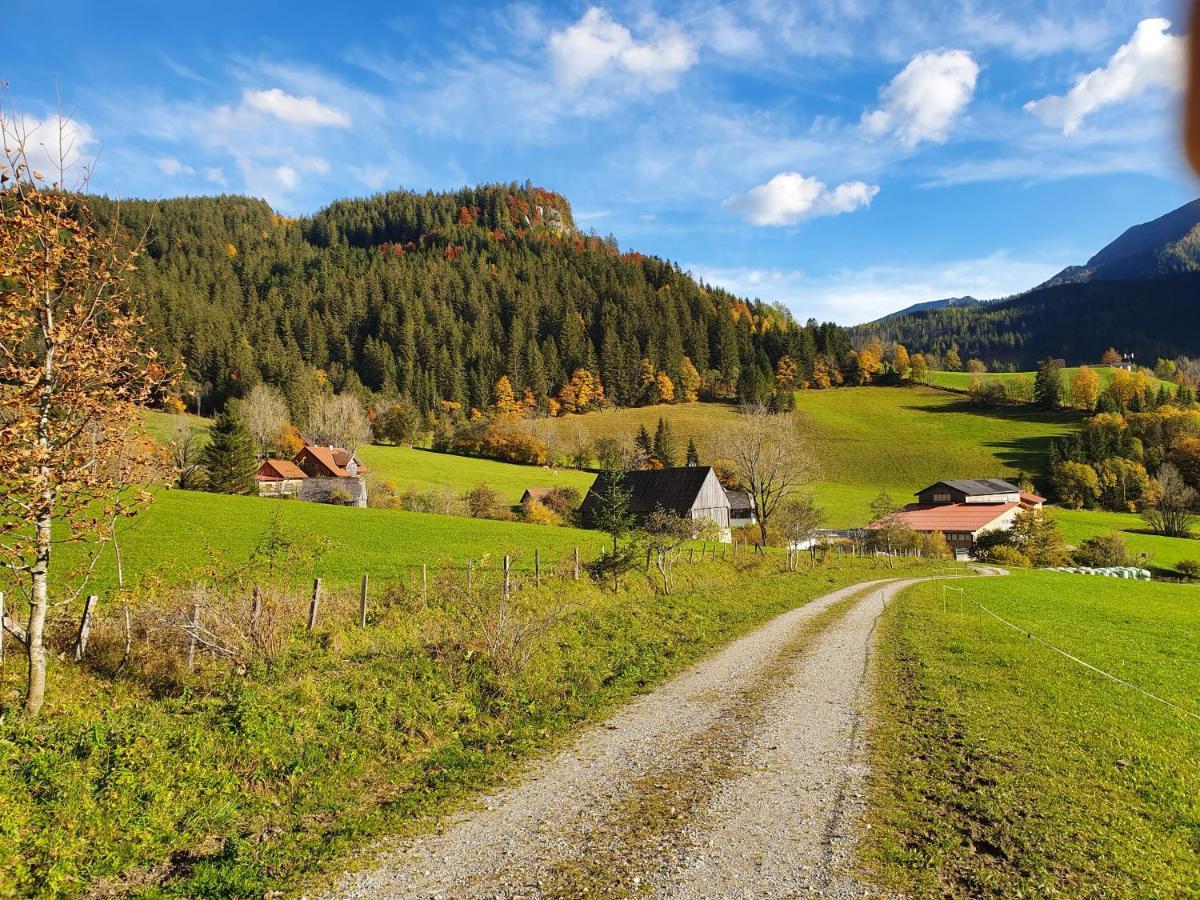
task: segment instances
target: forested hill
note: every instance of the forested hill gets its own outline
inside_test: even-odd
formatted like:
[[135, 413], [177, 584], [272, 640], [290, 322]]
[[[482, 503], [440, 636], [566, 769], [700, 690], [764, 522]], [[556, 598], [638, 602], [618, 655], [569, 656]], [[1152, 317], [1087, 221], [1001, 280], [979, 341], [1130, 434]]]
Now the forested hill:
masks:
[[665, 373], [677, 387], [701, 381], [700, 391], [716, 396], [755, 396], [771, 390], [777, 360], [788, 354], [799, 364], [799, 379], [845, 358], [850, 342], [835, 325], [798, 327], [785, 310], [704, 285], [663, 259], [620, 251], [615, 241], [577, 232], [565, 197], [528, 185], [507, 184], [441, 194], [397, 192], [335, 203], [308, 219], [280, 217], [264, 202], [235, 196], [116, 203], [89, 197], [89, 205], [102, 225], [118, 219], [131, 238], [145, 232], [149, 243], [134, 278], [155, 341], [169, 358], [183, 361], [188, 392], [199, 393], [204, 411], [212, 411], [261, 379], [281, 387], [296, 413], [311, 393], [329, 383], [334, 389], [407, 396], [424, 412], [451, 404], [485, 409], [497, 378], [507, 374], [519, 397], [527, 390], [543, 408], [581, 368], [599, 377], [609, 400], [624, 406], [655, 399]]

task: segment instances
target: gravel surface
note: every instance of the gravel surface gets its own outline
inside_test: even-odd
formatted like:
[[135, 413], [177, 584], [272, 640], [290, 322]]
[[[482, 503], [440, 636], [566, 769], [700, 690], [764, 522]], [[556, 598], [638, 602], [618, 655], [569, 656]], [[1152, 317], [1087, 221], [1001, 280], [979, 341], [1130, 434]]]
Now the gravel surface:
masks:
[[823, 896], [863, 896], [875, 893], [850, 873], [856, 831], [863, 808], [865, 707], [875, 625], [888, 599], [917, 580], [871, 582], [836, 591], [778, 617], [650, 693], [626, 705], [608, 721], [585, 732], [571, 748], [532, 765], [521, 783], [485, 796], [477, 807], [452, 817], [431, 834], [402, 843], [385, 844], [370, 869], [344, 876], [329, 892], [330, 897], [508, 898], [649, 896], [679, 898]]

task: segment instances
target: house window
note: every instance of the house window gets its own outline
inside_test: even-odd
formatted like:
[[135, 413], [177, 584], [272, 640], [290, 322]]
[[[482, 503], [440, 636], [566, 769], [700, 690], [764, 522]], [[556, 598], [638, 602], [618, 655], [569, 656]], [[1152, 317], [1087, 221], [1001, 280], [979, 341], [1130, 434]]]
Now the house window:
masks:
[[950, 502], [952, 498], [949, 493], [935, 493], [933, 496], [933, 502], [937, 503]]

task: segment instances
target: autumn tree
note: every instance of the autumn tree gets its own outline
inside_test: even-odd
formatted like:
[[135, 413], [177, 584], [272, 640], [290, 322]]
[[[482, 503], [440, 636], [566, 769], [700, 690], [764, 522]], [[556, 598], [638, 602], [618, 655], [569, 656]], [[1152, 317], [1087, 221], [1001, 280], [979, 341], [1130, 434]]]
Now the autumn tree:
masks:
[[1098, 374], [1088, 366], [1084, 365], [1079, 367], [1072, 377], [1070, 387], [1072, 404], [1088, 411], [1094, 410], [1099, 397], [1100, 387], [1100, 380]]
[[1154, 500], [1147, 504], [1142, 516], [1147, 525], [1158, 534], [1173, 537], [1189, 537], [1196, 517], [1200, 510], [1200, 496], [1195, 489], [1189, 486], [1174, 465], [1166, 463], [1160, 469], [1155, 482]]
[[501, 375], [497, 380], [492, 388], [493, 408], [496, 414], [500, 416], [513, 416], [519, 414], [521, 407], [517, 399], [510, 380], [507, 375]]
[[922, 383], [926, 380], [928, 373], [928, 367], [925, 355], [921, 353], [912, 354], [910, 362], [911, 378], [914, 382]]
[[796, 387], [800, 376], [799, 369], [793, 357], [785, 354], [779, 358], [776, 364], [775, 379], [780, 389], [791, 390]]
[[661, 371], [656, 374], [655, 380], [656, 390], [659, 402], [670, 403], [674, 401], [675, 397], [675, 393], [674, 384], [666, 372]]
[[777, 509], [774, 525], [789, 545], [802, 543], [810, 540], [817, 535], [825, 517], [823, 509], [816, 504], [812, 496], [805, 494], [793, 494], [785, 499]]
[[260, 382], [253, 387], [245, 398], [237, 402], [237, 413], [248, 429], [255, 444], [257, 455], [261, 458], [277, 451], [289, 423], [287, 405], [282, 395], [275, 388]]
[[1121, 354], [1113, 347], [1109, 347], [1102, 355], [1100, 361], [1104, 365], [1119, 365], [1122, 361]]
[[983, 361], [976, 358], [973, 358], [967, 361], [966, 370], [967, 372], [975, 374], [982, 374], [988, 371], [986, 364]]
[[682, 360], [680, 371], [680, 389], [682, 402], [694, 402], [698, 399], [702, 381], [701, 376], [690, 358], [686, 356]]
[[897, 344], [893, 352], [892, 365], [898, 377], [904, 379], [909, 376], [912, 363], [911, 359], [906, 347], [902, 344]]
[[945, 371], [962, 371], [963, 365], [957, 343], [952, 343], [951, 347], [946, 351], [943, 360], [943, 366]]
[[[65, 176], [71, 152], [66, 121], [58, 122], [59, 177], [50, 183], [30, 167], [26, 152], [33, 140], [17, 118], [0, 113], [0, 132], [5, 148], [0, 167], [0, 382], [5, 399], [0, 431], [0, 563], [26, 582], [29, 617], [22, 639], [29, 663], [24, 709], [32, 717], [40, 712], [45, 696], [47, 656], [45, 625], [49, 606], [53, 543], [63, 539], [97, 545], [110, 536], [113, 517], [133, 513], [151, 498], [147, 491], [121, 491], [133, 470], [154, 464], [147, 442], [138, 439], [142, 407], [160, 388], [166, 374], [143, 341], [144, 327], [125, 284], [139, 252], [125, 250], [110, 232], [99, 232], [79, 197], [66, 191]], [[38, 144], [53, 145], [55, 135], [38, 135]], [[85, 577], [76, 584], [75, 596], [84, 588]]]
[[791, 414], [772, 414], [761, 406], [744, 406], [735, 420], [727, 429], [720, 455], [733, 463], [744, 485], [753, 499], [763, 545], [768, 542], [767, 528], [774, 513], [784, 499], [810, 482], [816, 474], [815, 459], [807, 447], [796, 417]]
[[314, 404], [304, 430], [309, 441], [318, 445], [329, 445], [343, 448], [353, 453], [361, 446], [370, 442], [372, 435], [370, 423], [360, 401], [354, 396], [347, 394], [322, 395]]

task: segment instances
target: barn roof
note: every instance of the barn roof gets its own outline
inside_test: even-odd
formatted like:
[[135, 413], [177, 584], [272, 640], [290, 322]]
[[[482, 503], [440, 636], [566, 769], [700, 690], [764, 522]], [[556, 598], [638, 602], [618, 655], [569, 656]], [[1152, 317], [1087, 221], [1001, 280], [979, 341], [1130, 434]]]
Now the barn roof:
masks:
[[[691, 466], [652, 470], [639, 470], [622, 473], [621, 485], [632, 494], [629, 509], [634, 514], [648, 514], [660, 506], [666, 511], [684, 514], [692, 509], [704, 483], [713, 470], [707, 466]], [[597, 491], [603, 487], [603, 481], [606, 475], [598, 476], [584, 501], [582, 509], [585, 513], [598, 505]]]
[[277, 459], [267, 459], [262, 462], [256, 475], [257, 479], [262, 481], [279, 480], [302, 479], [308, 477], [293, 461]]
[[747, 510], [752, 510], [755, 504], [748, 490], [739, 489], [726, 489], [726, 493], [732, 509]]
[[335, 448], [317, 445], [305, 445], [297, 455], [297, 462], [301, 456], [306, 454], [312, 457], [328, 472], [331, 477], [348, 477], [349, 473], [338, 463], [335, 454]]
[[[937, 531], [978, 531], [988, 526], [1012, 510], [1020, 507], [1019, 503], [956, 503], [952, 504], [911, 504], [895, 513], [895, 517], [913, 530], [926, 532]], [[873, 529], [881, 527], [883, 519], [867, 527]]]
[[954, 490], [959, 491], [969, 496], [973, 496], [1004, 493], [1020, 493], [1019, 487], [1001, 479], [994, 478], [989, 479], [947, 480], [937, 482], [918, 493], [923, 493], [940, 485], [944, 485]]
[[540, 501], [549, 497], [555, 490], [555, 488], [549, 487], [532, 487], [526, 489], [523, 494], [521, 500], [522, 503], [532, 500], [536, 500]]

